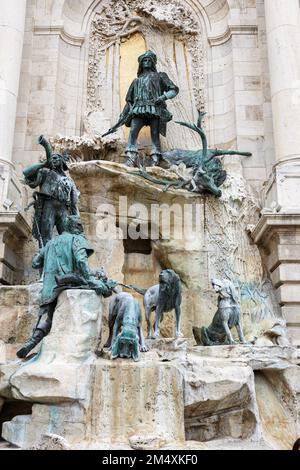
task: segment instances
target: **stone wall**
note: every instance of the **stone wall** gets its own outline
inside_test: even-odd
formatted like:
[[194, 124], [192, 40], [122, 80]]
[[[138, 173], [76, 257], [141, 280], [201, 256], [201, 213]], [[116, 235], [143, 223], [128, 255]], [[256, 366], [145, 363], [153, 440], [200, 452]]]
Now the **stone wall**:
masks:
[[[200, 1], [193, 6], [183, 0], [179, 3], [191, 16], [188, 21], [183, 17], [178, 23], [182, 29], [182, 37], [196, 36], [198, 43], [201, 75], [186, 77], [186, 84], [181, 84], [183, 103], [187, 101], [185, 95], [189, 80], [194, 79], [195, 104], [204, 108], [208, 113], [206, 126], [212, 146], [231, 148], [237, 144], [239, 148], [253, 151], [254, 157], [243, 162], [246, 179], [256, 184], [266, 179], [266, 169], [270, 167], [270, 147], [266, 159], [264, 138], [269, 121], [265, 122], [270, 116], [267, 112], [269, 100], [266, 92], [268, 85], [268, 76], [265, 58], [264, 26], [262, 2], [246, 1], [242, 8], [238, 3], [216, 0], [212, 2]], [[77, 0], [73, 3], [60, 1], [44, 2], [28, 0], [26, 26], [17, 114], [13, 160], [20, 174], [24, 165], [38, 160], [43, 153], [36, 143], [36, 137], [41, 133], [53, 137], [57, 134], [72, 136], [81, 136], [83, 131], [83, 121], [87, 112], [99, 110], [99, 104], [91, 99], [93, 88], [91, 84], [92, 73], [98, 73], [97, 56], [93, 57], [95, 64], [91, 62], [90, 48], [93, 44], [90, 37], [94, 19], [102, 12], [101, 2], [91, 11], [90, 3]], [[152, 5], [153, 22], [163, 29], [164, 4], [160, 4], [152, 0], [140, 5], [140, 16]], [[170, 104], [175, 118], [181, 118], [180, 97]], [[173, 67], [171, 56], [169, 66], [160, 53], [158, 65], [160, 69]], [[114, 108], [114, 116], [109, 116], [109, 103], [103, 104], [108, 118], [116, 118], [119, 110]], [[192, 122], [195, 118], [193, 110], [186, 110], [184, 117]], [[189, 135], [190, 144], [193, 148], [199, 144]], [[170, 143], [174, 130], [174, 125], [170, 124]], [[181, 141], [187, 142], [185, 131], [181, 130], [183, 134]], [[184, 68], [180, 61], [173, 66]], [[119, 89], [119, 83], [115, 83], [115, 90]], [[148, 43], [147, 47], [159, 47]], [[133, 46], [132, 55], [137, 54]], [[124, 107], [121, 102], [117, 108]], [[112, 81], [121, 79], [112, 77]], [[131, 0], [128, 7], [135, 1]]]

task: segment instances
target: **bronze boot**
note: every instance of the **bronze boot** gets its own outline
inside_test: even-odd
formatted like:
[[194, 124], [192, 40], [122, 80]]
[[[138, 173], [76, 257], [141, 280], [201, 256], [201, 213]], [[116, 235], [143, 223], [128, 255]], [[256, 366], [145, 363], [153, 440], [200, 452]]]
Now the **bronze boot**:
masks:
[[32, 349], [42, 340], [45, 335], [45, 333], [41, 330], [38, 329], [33, 333], [32, 337], [27, 340], [24, 344], [21, 349], [17, 351], [16, 355], [20, 358], [25, 358]]

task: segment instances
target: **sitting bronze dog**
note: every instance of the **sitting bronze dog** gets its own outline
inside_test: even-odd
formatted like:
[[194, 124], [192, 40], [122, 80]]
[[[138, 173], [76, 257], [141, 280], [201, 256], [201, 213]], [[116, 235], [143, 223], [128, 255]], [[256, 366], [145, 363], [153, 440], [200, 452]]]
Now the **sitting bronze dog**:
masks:
[[235, 344], [230, 330], [234, 327], [236, 328], [240, 342], [245, 344], [245, 340], [242, 329], [240, 309], [236, 290], [232, 282], [228, 280], [222, 280], [212, 279], [212, 285], [216, 293], [218, 293], [218, 309], [214, 316], [211, 324], [207, 327], [202, 327], [201, 329], [194, 327], [193, 332], [197, 344], [207, 346], [230, 344]]
[[140, 357], [140, 351], [144, 352], [148, 351], [145, 342], [142, 327], [142, 316], [140, 307], [138, 303], [130, 293], [118, 293], [111, 301], [109, 307], [109, 337], [104, 347], [111, 349], [111, 358], [114, 359], [118, 357], [127, 358], [132, 357], [134, 361], [139, 361]]

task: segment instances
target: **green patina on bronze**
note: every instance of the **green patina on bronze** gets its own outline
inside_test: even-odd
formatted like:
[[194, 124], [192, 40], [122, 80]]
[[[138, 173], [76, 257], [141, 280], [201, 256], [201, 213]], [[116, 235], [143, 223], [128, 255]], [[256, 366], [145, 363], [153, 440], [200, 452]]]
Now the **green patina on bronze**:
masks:
[[157, 56], [149, 50], [138, 58], [139, 65], [136, 79], [132, 83], [126, 95], [126, 104], [118, 122], [106, 133], [103, 136], [107, 135], [116, 131], [120, 126], [125, 125], [131, 128], [128, 143], [126, 150], [127, 159], [126, 166], [133, 166], [137, 163], [138, 157], [138, 151], [137, 140], [141, 129], [145, 126], [150, 126], [152, 145], [151, 155], [152, 159], [152, 164], [158, 164], [161, 157], [161, 153], [160, 134], [165, 136], [167, 123], [172, 119], [172, 115], [168, 110], [165, 101], [173, 98], [178, 94], [179, 90], [177, 86], [172, 82], [166, 73], [157, 71], [156, 67], [157, 61]]
[[41, 135], [37, 142], [44, 147], [46, 152], [46, 159], [43, 163], [34, 164], [24, 169], [23, 174], [25, 178], [25, 184], [34, 189], [39, 187], [39, 191], [36, 191], [33, 195], [34, 201], [33, 203], [35, 211], [32, 232], [35, 239], [38, 240], [40, 249], [52, 238], [54, 227], [60, 235], [64, 229], [64, 219], [69, 215], [78, 215], [77, 202], [78, 204], [79, 193], [73, 180], [64, 172], [68, 169], [67, 162], [69, 157], [54, 152], [52, 146], [45, 137]]
[[163, 154], [163, 159], [171, 165], [178, 165], [183, 164], [188, 168], [192, 168], [192, 176], [189, 178], [185, 177], [178, 172], [179, 180], [175, 181], [171, 181], [164, 179], [156, 179], [150, 175], [142, 168], [135, 174], [139, 174], [153, 183], [165, 185], [165, 191], [172, 187], [179, 189], [185, 188], [193, 192], [212, 194], [216, 197], [221, 197], [222, 193], [220, 187], [226, 179], [227, 174], [222, 165], [221, 161], [218, 157], [225, 155], [232, 155], [251, 156], [252, 154], [248, 152], [240, 152], [227, 150], [209, 149], [206, 135], [202, 127], [202, 121], [205, 114], [200, 112], [197, 124], [176, 121], [177, 123], [190, 129], [196, 132], [200, 135], [202, 143], [202, 149], [194, 151], [179, 149], [172, 150]]
[[112, 290], [117, 284], [115, 281], [106, 279], [104, 280], [98, 279], [89, 266], [88, 258], [93, 254], [93, 250], [89, 246], [83, 232], [83, 228], [79, 216], [67, 216], [64, 220], [64, 229], [63, 233], [49, 241], [34, 257], [32, 263], [33, 268], [38, 269], [44, 269], [43, 280], [43, 287], [41, 292], [39, 317], [32, 336], [17, 353], [18, 357], [23, 358], [48, 334], [51, 328], [53, 315], [56, 305], [58, 295], [64, 290], [71, 288], [82, 288], [95, 290], [97, 294], [106, 297], [112, 295]]

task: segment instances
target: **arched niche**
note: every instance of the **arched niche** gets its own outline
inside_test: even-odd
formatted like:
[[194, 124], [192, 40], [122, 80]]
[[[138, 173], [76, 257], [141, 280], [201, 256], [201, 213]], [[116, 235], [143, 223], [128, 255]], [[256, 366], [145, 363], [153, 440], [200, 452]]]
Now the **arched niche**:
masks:
[[[181, 121], [197, 121], [197, 109], [206, 109], [206, 81], [203, 38], [203, 27], [194, 13], [184, 2], [161, 0], [147, 0], [143, 1], [133, 0], [111, 0], [107, 3], [99, 3], [90, 21], [88, 47], [88, 60], [86, 106], [86, 114], [97, 113], [107, 125], [116, 122], [125, 102], [126, 91], [137, 73], [138, 56], [148, 49], [153, 50], [158, 56], [158, 70], [167, 72], [170, 77], [180, 88], [180, 96], [169, 102], [168, 106], [175, 119]], [[196, 136], [172, 123], [169, 127], [166, 145], [170, 147], [181, 147], [188, 142], [189, 148], [199, 146]], [[124, 133], [127, 138], [126, 128]]]
[[[114, 0], [53, 0], [52, 4], [44, 4], [39, 10], [35, 28], [39, 29], [39, 23], [43, 33], [57, 31], [60, 36], [58, 59], [59, 86], [56, 92], [53, 132], [64, 136], [82, 136], [86, 130], [89, 135], [89, 123], [100, 125], [98, 134], [115, 122], [124, 104], [125, 91], [129, 81], [135, 77], [137, 68], [137, 58], [142, 48], [152, 48], [158, 55], [158, 69], [166, 71], [180, 88], [180, 95], [167, 104], [175, 119], [168, 125], [167, 141], [163, 142], [164, 147], [183, 147], [191, 149], [199, 148], [201, 144], [196, 134], [175, 124], [175, 120], [194, 121], [197, 115], [196, 108], [204, 109], [207, 113], [205, 125], [211, 145], [231, 147], [236, 140], [234, 89], [234, 73], [232, 63], [232, 55], [229, 2], [225, 0], [140, 0], [129, 0], [118, 2]], [[128, 17], [133, 16], [142, 20], [137, 24], [127, 24], [120, 38], [112, 42], [104, 36], [105, 24], [101, 19], [107, 13], [113, 23], [113, 16], [125, 8], [119, 29], [115, 24], [114, 36], [118, 35], [124, 26], [124, 14], [126, 4]], [[217, 101], [221, 90], [215, 90], [220, 85], [215, 80], [219, 70], [218, 56], [226, 56], [226, 80], [231, 82], [225, 86], [229, 89], [226, 96], [222, 96], [225, 105]], [[127, 53], [127, 58], [123, 62], [127, 80], [122, 71], [122, 59]], [[123, 128], [120, 132], [126, 140], [128, 130]], [[91, 113], [97, 113], [90, 121], [86, 118]], [[131, 63], [126, 63], [130, 53]]]
[[[91, 17], [97, 9], [110, 3], [110, 0], [54, 0], [52, 10], [58, 11], [58, 17], [63, 18], [64, 28], [67, 33], [75, 35], [84, 35], [87, 29]], [[228, 28], [228, 16], [230, 8], [229, 3], [232, 3], [232, 0], [179, 0], [176, 2], [184, 7], [188, 7], [200, 21], [202, 21], [208, 37], [215, 37], [223, 35]], [[244, 2], [244, 0], [238, 0], [236, 1]]]

